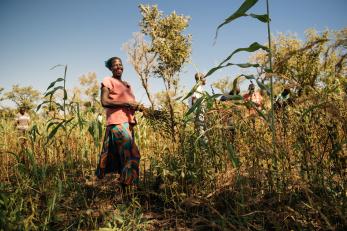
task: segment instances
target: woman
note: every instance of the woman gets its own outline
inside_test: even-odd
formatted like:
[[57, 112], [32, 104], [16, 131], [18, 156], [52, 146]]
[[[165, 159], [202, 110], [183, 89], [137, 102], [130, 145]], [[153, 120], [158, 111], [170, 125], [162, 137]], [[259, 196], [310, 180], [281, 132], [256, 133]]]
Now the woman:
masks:
[[106, 131], [102, 150], [96, 174], [100, 179], [104, 177], [105, 173], [116, 172], [120, 174], [120, 181], [123, 186], [131, 185], [133, 184], [137, 185], [139, 181], [139, 168], [140, 154], [137, 146], [134, 141], [133, 131], [133, 127], [136, 123], [134, 115], [135, 111], [141, 108], [140, 104], [136, 102], [131, 86], [126, 82], [122, 80], [123, 68], [121, 59], [117, 57], [111, 57], [105, 64], [108, 69], [112, 72], [112, 77], [105, 77], [101, 85], [101, 103], [106, 111]]
[[[27, 146], [27, 133], [29, 129], [30, 123], [30, 117], [27, 113], [26, 111], [26, 107], [22, 106], [21, 108], [20, 106], [19, 112], [17, 115], [15, 119], [16, 123], [15, 125], [17, 129], [19, 138], [19, 144], [22, 150], [23, 151]], [[23, 154], [22, 159], [22, 161], [25, 162], [25, 157]]]
[[20, 107], [19, 112], [16, 117], [15, 119], [16, 123], [16, 127], [20, 135], [20, 136], [24, 136], [29, 128], [30, 121], [30, 117], [26, 112], [26, 108], [24, 107]]
[[260, 111], [262, 111], [263, 107], [263, 98], [261, 94], [259, 92], [255, 91], [255, 85], [251, 82], [248, 88], [248, 93], [244, 94], [243, 97], [244, 101], [247, 102], [251, 102], [255, 105], [248, 108], [248, 116], [252, 116], [253, 117], [258, 115], [257, 110]]

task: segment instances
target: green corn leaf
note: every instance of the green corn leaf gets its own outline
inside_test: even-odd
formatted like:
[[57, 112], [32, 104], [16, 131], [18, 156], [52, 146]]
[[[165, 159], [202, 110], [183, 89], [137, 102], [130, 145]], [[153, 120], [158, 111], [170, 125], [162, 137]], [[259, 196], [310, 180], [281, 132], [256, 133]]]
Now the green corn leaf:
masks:
[[235, 54], [242, 51], [251, 52], [258, 51], [256, 50], [262, 49], [266, 51], [268, 51], [269, 50], [267, 46], [262, 45], [256, 42], [252, 43], [249, 47], [243, 48], [239, 48], [233, 51], [224, 61], [219, 64], [219, 65], [223, 65], [226, 61], [230, 60], [231, 57]]
[[208, 100], [212, 100], [217, 98], [223, 95], [224, 94], [214, 94], [210, 96], [210, 94], [209, 96], [208, 94], [206, 99]]
[[64, 67], [66, 65], [59, 64], [57, 65], [56, 65], [49, 69], [52, 70], [56, 68], [61, 66]]
[[64, 98], [62, 99], [67, 100], [67, 92], [65, 88], [64, 91]]
[[48, 92], [44, 95], [45, 97], [49, 95], [52, 96], [56, 91], [60, 89], [64, 89], [63, 86], [60, 86], [56, 87], [52, 90]]
[[62, 112], [64, 110], [63, 107], [64, 106], [56, 102], [54, 102], [57, 107], [58, 105], [58, 107]]
[[38, 128], [36, 124], [34, 124], [29, 132], [29, 133], [31, 137], [34, 142], [36, 141], [36, 135], [41, 135], [39, 132]]
[[57, 126], [54, 127], [47, 137], [47, 139], [46, 143], [48, 143], [55, 135], [61, 126], [62, 127], [64, 125], [65, 121], [63, 121], [59, 123], [58, 122]]
[[64, 79], [63, 78], [59, 78], [53, 82], [52, 81], [46, 91], [51, 88], [58, 82], [64, 81]]
[[205, 76], [206, 77], [210, 75], [216, 71], [225, 67], [230, 66], [234, 66], [232, 65], [237, 66], [243, 68], [255, 67], [259, 67], [259, 64], [254, 64], [246, 63], [240, 64], [228, 63], [224, 65], [220, 65], [209, 70]]
[[238, 82], [241, 76], [237, 76], [233, 81], [233, 86], [232, 90], [234, 91], [236, 88], [238, 84]]
[[49, 128], [54, 125], [57, 124], [59, 124], [59, 122], [55, 121], [54, 122], [50, 122], [47, 126], [46, 131], [49, 131]]
[[207, 104], [206, 103], [207, 109], [211, 109], [209, 108], [213, 107], [214, 101], [215, 99], [223, 95], [224, 94], [215, 94], [209, 95], [206, 91], [206, 95], [205, 97]]
[[198, 107], [201, 107], [201, 104], [205, 97], [200, 97], [192, 106], [185, 115], [186, 116], [190, 115], [191, 113], [195, 111]]
[[217, 27], [216, 32], [215, 39], [217, 38], [219, 29], [223, 26], [240, 17], [245, 16], [247, 15], [245, 14], [252, 6], [256, 4], [258, 0], [245, 0], [238, 10], [233, 13], [232, 15], [225, 19], [225, 21]]
[[246, 75], [242, 74], [238, 77], [244, 77], [249, 80], [255, 80], [255, 79], [254, 75]]
[[99, 129], [98, 126], [98, 122], [94, 120], [94, 121], [91, 122], [89, 126], [88, 131], [93, 138], [94, 143], [96, 146], [97, 148], [99, 145], [99, 140], [100, 138], [98, 130]]
[[257, 67], [259, 67], [259, 64], [252, 64], [250, 63], [238, 64], [229, 63], [225, 65], [225, 67], [228, 66], [235, 65], [242, 68]]
[[266, 85], [265, 85], [257, 79], [256, 80], [257, 85], [261, 88], [259, 89], [261, 89], [267, 92], [268, 96], [269, 95], [271, 94], [271, 90], [266, 87]]
[[230, 160], [231, 160], [234, 167], [234, 168], [238, 168], [239, 166], [239, 162], [240, 164], [239, 158], [238, 158], [234, 148], [232, 144], [228, 143], [227, 146], [228, 152], [228, 156]]
[[225, 99], [230, 100], [241, 100], [244, 98], [240, 95], [229, 95], [225, 97], [227, 98]]
[[257, 19], [260, 21], [265, 23], [270, 22], [271, 19], [269, 18], [267, 14], [260, 15], [254, 14], [250, 13], [252, 14], [249, 14], [249, 16]]
[[65, 120], [57, 124], [56, 127], [55, 126], [49, 134], [47, 138], [46, 144], [47, 143], [55, 136], [55, 135], [59, 129], [60, 128], [65, 126], [69, 123], [75, 118], [73, 117], [68, 120]]
[[64, 126], [65, 126], [71, 122], [72, 122], [72, 120], [76, 117], [72, 117], [68, 120], [65, 120], [64, 122]]
[[199, 84], [198, 83], [196, 84], [195, 85], [191, 90], [182, 100], [182, 101], [188, 98], [193, 95], [197, 88], [198, 88]]
[[76, 102], [76, 107], [78, 119], [78, 123], [81, 130], [83, 127], [84, 122], [85, 122], [81, 116], [79, 103]]
[[43, 101], [42, 103], [37, 106], [36, 111], [38, 111], [42, 106], [43, 105], [50, 102], [48, 99], [47, 101]]
[[[242, 51], [251, 52], [258, 51], [256, 50], [262, 49], [268, 51], [268, 47], [262, 45], [256, 42], [253, 42], [249, 47], [243, 48], [239, 48], [234, 51], [224, 60], [216, 67], [213, 68], [209, 70], [205, 76], [205, 78], [213, 73], [217, 70], [221, 68], [225, 67], [224, 63], [231, 59], [232, 56], [237, 53]], [[250, 67], [249, 66], [249, 64], [236, 64], [237, 65], [242, 68]], [[252, 66], [256, 65], [256, 67], [260, 66], [258, 65], [260, 64], [252, 64]], [[229, 62], [226, 66], [235, 65], [235, 64], [229, 64]]]

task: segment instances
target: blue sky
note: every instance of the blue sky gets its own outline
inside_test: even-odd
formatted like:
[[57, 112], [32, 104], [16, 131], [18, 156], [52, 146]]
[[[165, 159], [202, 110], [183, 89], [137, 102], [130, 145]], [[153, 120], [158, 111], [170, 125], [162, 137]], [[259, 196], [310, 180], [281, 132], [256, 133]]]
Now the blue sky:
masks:
[[[126, 53], [121, 49], [122, 45], [132, 37], [132, 33], [140, 30], [138, 24], [141, 18], [138, 8], [138, 4], [157, 4], [160, 10], [167, 14], [173, 11], [191, 17], [189, 28], [184, 33], [192, 35], [192, 48], [191, 63], [187, 64], [180, 75], [182, 84], [187, 90], [194, 85], [194, 74], [197, 70], [205, 72], [221, 61], [234, 50], [240, 47], [246, 47], [255, 41], [264, 44], [267, 40], [266, 25], [250, 18], [243, 17], [221, 28], [217, 42], [213, 47], [215, 31], [216, 27], [242, 4], [243, 0], [220, 0], [210, 1], [176, 0], [142, 1], [98, 0], [0, 0], [0, 86], [4, 87], [6, 91], [11, 89], [12, 85], [32, 86], [43, 93], [51, 81], [63, 75], [63, 69], [49, 69], [58, 64], [68, 64], [67, 80], [69, 89], [78, 86], [80, 76], [89, 72], [96, 72], [99, 82], [110, 72], [104, 67], [104, 62], [108, 57], [117, 56], [122, 57], [125, 68], [123, 79], [129, 81], [133, 86], [137, 99], [146, 104], [147, 99], [138, 79], [131, 65], [127, 63]], [[314, 28], [320, 31], [327, 29], [339, 30], [347, 26], [347, 0], [269, 0], [270, 4], [271, 30], [274, 35], [279, 32], [296, 33], [300, 38], [304, 38], [304, 31], [309, 28]], [[229, 68], [218, 72], [209, 77], [206, 87], [224, 76], [234, 77], [240, 70], [233, 68]], [[257, 4], [248, 12], [262, 14], [266, 12], [265, 0], [259, 0]], [[242, 62], [247, 60], [248, 54], [239, 54], [233, 58], [231, 62]], [[153, 80], [151, 83], [152, 93], [162, 88], [161, 82]]]

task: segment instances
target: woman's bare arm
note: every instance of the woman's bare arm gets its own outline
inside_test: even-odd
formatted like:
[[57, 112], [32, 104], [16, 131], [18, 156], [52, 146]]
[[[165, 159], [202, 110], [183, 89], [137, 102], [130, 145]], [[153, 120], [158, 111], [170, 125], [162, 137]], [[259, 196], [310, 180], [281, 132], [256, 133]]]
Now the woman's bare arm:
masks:
[[114, 101], [109, 98], [109, 93], [110, 93], [108, 88], [104, 86], [101, 89], [101, 103], [103, 107], [108, 108], [115, 108], [124, 107], [128, 107], [134, 110], [135, 110], [138, 108], [139, 104], [135, 102], [126, 102]]

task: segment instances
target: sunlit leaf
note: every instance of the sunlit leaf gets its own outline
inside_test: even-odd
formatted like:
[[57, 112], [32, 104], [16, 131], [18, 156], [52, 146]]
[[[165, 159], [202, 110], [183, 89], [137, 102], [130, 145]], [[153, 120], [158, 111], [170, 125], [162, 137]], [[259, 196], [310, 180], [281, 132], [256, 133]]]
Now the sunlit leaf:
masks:
[[46, 91], [55, 85], [57, 82], [64, 81], [64, 79], [63, 78], [59, 78], [53, 82], [52, 81]]
[[230, 60], [233, 55], [237, 53], [242, 51], [251, 52], [258, 51], [256, 50], [262, 49], [266, 51], [268, 51], [269, 50], [267, 46], [262, 45], [256, 42], [252, 43], [249, 47], [243, 48], [239, 48], [235, 50], [223, 61], [218, 65], [220, 65], [224, 64], [226, 61]]
[[257, 64], [245, 63], [241, 64], [228, 63], [224, 65], [220, 65], [209, 70], [205, 76], [206, 77], [210, 75], [216, 71], [225, 67], [230, 66], [237, 66], [243, 68], [255, 67], [259, 67], [259, 64]]
[[56, 65], [49, 69], [51, 70], [55, 69], [57, 67], [63, 66], [64, 67], [66, 65], [59, 64], [57, 65]]
[[56, 121], [54, 121], [49, 123], [48, 124], [46, 128], [46, 131], [49, 131], [49, 128], [54, 125], [60, 123]]
[[244, 98], [240, 95], [229, 95], [225, 96], [227, 100], [241, 100]]
[[256, 42], [253, 42], [249, 47], [243, 48], [239, 48], [234, 51], [225, 59], [216, 67], [213, 68], [209, 70], [205, 76], [205, 78], [213, 73], [217, 70], [227, 66], [234, 65], [236, 65], [242, 68], [253, 67], [258, 67], [261, 65], [257, 64], [248, 64], [250, 63], [242, 64], [237, 64], [229, 63], [225, 65], [222, 65], [226, 62], [231, 59], [232, 56], [237, 53], [242, 51], [251, 52], [258, 51], [256, 50], [262, 49], [268, 51], [268, 47], [262, 45]]
[[270, 19], [267, 14], [260, 15], [254, 14], [253, 15], [252, 13], [248, 15], [250, 16], [257, 19], [262, 22], [266, 23], [270, 21]]
[[49, 95], [52, 96], [56, 91], [60, 89], [64, 89], [63, 86], [60, 86], [56, 87], [52, 90], [48, 92], [44, 95], [45, 97]]
[[57, 126], [54, 127], [47, 137], [47, 142], [51, 140], [55, 135], [59, 129], [61, 127], [62, 127], [65, 121], [63, 121], [59, 123], [58, 122]]
[[257, 85], [261, 88], [259, 89], [261, 89], [267, 92], [268, 96], [269, 95], [271, 94], [271, 90], [267, 87], [265, 86], [267, 85], [265, 85], [257, 79], [256, 80]]
[[254, 5], [256, 4], [258, 0], [245, 0], [238, 10], [233, 13], [232, 15], [225, 19], [225, 21], [217, 27], [216, 32], [215, 39], [217, 38], [218, 34], [218, 30], [223, 26], [238, 18], [246, 15], [245, 13]]
[[197, 100], [188, 111], [185, 115], [186, 116], [190, 115], [191, 113], [195, 111], [198, 107], [200, 107], [202, 102], [204, 99], [204, 97], [201, 97], [197, 99]]
[[49, 100], [43, 102], [37, 106], [36, 111], [38, 111], [42, 106], [43, 105], [50, 102]]
[[182, 101], [188, 98], [193, 95], [196, 90], [199, 86], [198, 82], [196, 85], [195, 83], [195, 85], [191, 90], [182, 100]]
[[[59, 129], [60, 128], [65, 126], [69, 123], [75, 118], [73, 117], [68, 120], [65, 120], [57, 124], [52, 130], [47, 137], [47, 143], [53, 138]], [[57, 122], [53, 122], [51, 123], [55, 123]], [[50, 126], [52, 126], [51, 124]]]

